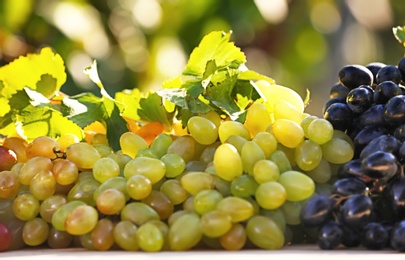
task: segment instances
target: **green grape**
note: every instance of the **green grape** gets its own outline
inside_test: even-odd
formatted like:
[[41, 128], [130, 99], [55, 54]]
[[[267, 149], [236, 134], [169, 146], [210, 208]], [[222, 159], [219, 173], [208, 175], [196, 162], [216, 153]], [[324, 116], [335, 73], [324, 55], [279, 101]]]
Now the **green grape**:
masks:
[[261, 215], [269, 218], [273, 220], [283, 232], [285, 231], [287, 226], [286, 217], [281, 209], [281, 207], [279, 207], [279, 208], [271, 210], [265, 209], [261, 209], [259, 215]]
[[223, 179], [229, 181], [230, 181], [243, 174], [243, 168], [242, 159], [235, 147], [227, 143], [225, 143], [220, 145], [217, 149], [215, 153], [213, 162], [217, 175]]
[[151, 158], [147, 157], [139, 157], [132, 160], [127, 163], [124, 169], [124, 175], [127, 180], [132, 176], [138, 174], [144, 175], [150, 180], [153, 185], [158, 182], [165, 176], [166, 168], [164, 163], [158, 159]]
[[275, 137], [271, 133], [267, 132], [259, 132], [261, 133], [257, 133], [253, 138], [252, 141], [258, 144], [264, 153], [266, 159], [269, 159], [271, 155], [277, 148], [277, 141]]
[[349, 161], [353, 158], [354, 154], [354, 150], [350, 144], [346, 141], [343, 139], [336, 138], [332, 138], [330, 141], [322, 145], [321, 144], [322, 152], [322, 153], [325, 159], [329, 162], [335, 164], [343, 164]]
[[244, 226], [239, 223], [234, 223], [229, 231], [225, 234], [221, 236], [219, 240], [222, 247], [227, 250], [230, 251], [235, 251], [240, 250], [245, 246], [247, 238], [246, 232]]
[[265, 160], [260, 160], [255, 163], [253, 170], [253, 177], [256, 182], [260, 184], [266, 182], [273, 181], [277, 181], [279, 177], [280, 173], [279, 169], [276, 163], [272, 162], [274, 161], [263, 159]]
[[296, 122], [297, 124], [301, 124], [302, 118], [302, 111], [298, 111], [294, 106], [287, 101], [285, 100], [278, 100], [274, 105], [273, 111], [274, 117], [275, 120], [282, 119], [287, 119]]
[[168, 148], [167, 150], [167, 154], [176, 154], [182, 157], [183, 159], [186, 163], [192, 160], [194, 157], [196, 153], [197, 149], [197, 144], [193, 137], [185, 135], [183, 136], [177, 137]]
[[254, 195], [256, 190], [258, 186], [258, 184], [255, 180], [253, 176], [247, 175], [241, 175], [233, 180], [232, 179], [231, 186], [230, 185], [232, 195], [238, 197], [242, 197], [246, 198]]
[[286, 171], [292, 170], [292, 167], [290, 161], [287, 156], [286, 153], [280, 150], [276, 150], [271, 156], [270, 159], [272, 161], [276, 164], [278, 168], [280, 173], [282, 173]]
[[56, 229], [53, 227], [51, 227], [48, 234], [47, 243], [48, 246], [53, 249], [62, 249], [67, 248], [71, 245], [73, 240], [73, 236], [68, 233], [64, 231], [60, 231]]
[[145, 198], [141, 201], [151, 207], [158, 213], [159, 217], [163, 220], [168, 218], [174, 211], [174, 207], [172, 203], [167, 196], [163, 193], [157, 190], [152, 190], [150, 194]]
[[58, 208], [67, 203], [67, 200], [65, 196], [59, 195], [53, 195], [43, 200], [41, 204], [40, 203], [39, 213], [42, 219], [43, 219], [47, 222], [51, 224], [53, 215]]
[[116, 152], [111, 154], [106, 157], [111, 158], [117, 162], [119, 166], [120, 170], [120, 174], [122, 175], [122, 172], [125, 166], [132, 158], [128, 155], [122, 153], [122, 151], [118, 151]]
[[200, 220], [199, 216], [195, 213], [188, 213], [179, 217], [171, 226], [168, 236], [168, 240], [170, 248], [174, 251], [183, 251], [188, 250], [196, 246], [201, 240], [203, 235], [200, 226]]
[[221, 143], [218, 141], [206, 146], [200, 156], [199, 160], [202, 162], [207, 164], [213, 161], [214, 155], [216, 150]]
[[219, 238], [220, 237], [210, 237], [203, 235], [203, 237], [202, 237], [200, 245], [198, 245], [197, 248], [199, 248], [199, 246], [203, 246], [201, 244], [203, 244], [205, 250], [205, 247], [208, 247], [208, 249], [212, 249], [217, 250], [223, 249], [223, 248], [220, 243]]
[[61, 185], [68, 185], [74, 183], [77, 179], [79, 175], [79, 171], [75, 163], [72, 162], [68, 160], [58, 160], [54, 162], [52, 172], [55, 178], [56, 183], [57, 183]]
[[[169, 228], [182, 216], [186, 214], [189, 214], [194, 211], [192, 211], [185, 209], [181, 209], [176, 211], [169, 217], [167, 221]], [[194, 199], [190, 199], [191, 202]]]
[[97, 133], [93, 135], [91, 139], [91, 144], [94, 145], [100, 144], [107, 145], [109, 144], [108, 141], [106, 134], [101, 133]]
[[203, 162], [199, 161], [189, 161], [186, 165], [185, 173], [186, 172], [192, 172], [201, 171], [205, 171], [207, 164]]
[[22, 193], [15, 198], [12, 205], [12, 210], [15, 216], [19, 219], [25, 221], [31, 220], [37, 216], [39, 212], [40, 206], [39, 200], [33, 195], [29, 193]]
[[136, 251], [140, 248], [139, 247], [136, 236], [137, 230], [137, 228], [135, 224], [128, 220], [124, 220], [117, 223], [114, 228], [113, 233], [114, 239], [116, 244], [121, 248], [127, 251]]
[[127, 201], [131, 198], [130, 197], [127, 191], [127, 181], [124, 177], [120, 176], [116, 176], [118, 177], [113, 177], [109, 179], [108, 179], [103, 183], [101, 183], [95, 191], [93, 197], [94, 201], [96, 201], [99, 195], [104, 191], [108, 189], [114, 189], [119, 191], [125, 196], [125, 200]]
[[95, 162], [101, 158], [101, 156], [97, 149], [96, 149], [91, 145], [87, 143], [81, 142], [80, 143], [76, 143], [69, 146], [66, 150], [66, 158], [76, 164], [79, 169], [92, 169]]
[[271, 124], [272, 120], [265, 104], [255, 101], [249, 108], [247, 111], [245, 123], [244, 123], [248, 130], [251, 134], [252, 136], [256, 136], [258, 133], [263, 132], [267, 129], [267, 127]]
[[30, 142], [26, 148], [26, 154], [27, 158], [32, 158], [36, 157], [41, 156], [49, 158], [56, 158], [55, 151], [59, 151], [60, 149], [59, 144], [53, 138], [46, 136], [38, 136], [40, 137], [36, 137], [31, 143]]
[[223, 122], [222, 122], [218, 129], [218, 132], [221, 143], [224, 143], [229, 137], [233, 135], [240, 136], [247, 140], [251, 140], [251, 136], [249, 131], [245, 125], [237, 121], [225, 121]]
[[66, 231], [65, 226], [66, 219], [69, 214], [77, 207], [79, 206], [86, 205], [84, 202], [80, 201], [71, 201], [64, 204], [57, 208], [52, 217], [51, 223], [54, 228], [60, 231]]
[[241, 153], [241, 157], [244, 171], [248, 173], [249, 175], [253, 175], [253, 169], [254, 165], [257, 161], [265, 159], [265, 155], [263, 151], [260, 146], [256, 143], [252, 141], [248, 141], [243, 145]]
[[87, 205], [81, 205], [74, 208], [67, 216], [65, 222], [65, 226], [66, 230], [69, 234], [76, 235], [83, 235], [93, 230], [97, 224], [99, 215], [97, 211], [94, 207]]
[[246, 232], [247, 236], [252, 243], [260, 248], [271, 250], [276, 250], [282, 248], [284, 244], [284, 234], [274, 221], [269, 218], [262, 216], [254, 216], [248, 220], [246, 227]]
[[332, 137], [334, 133], [334, 129], [332, 124], [327, 120], [322, 118], [321, 118], [313, 120], [308, 126], [307, 133], [309, 139], [321, 145], [329, 141]]
[[288, 159], [291, 166], [291, 167], [295, 168], [294, 167], [298, 165], [297, 164], [295, 160], [295, 152], [296, 148], [289, 148], [279, 143], [278, 142], [277, 149], [278, 150], [280, 150], [284, 152], [287, 158]]
[[181, 204], [189, 197], [189, 193], [183, 188], [178, 180], [174, 179], [169, 179], [164, 182], [160, 187], [160, 191], [167, 196], [167, 198], [171, 201], [173, 205], [177, 205]]
[[261, 207], [265, 209], [276, 209], [280, 207], [286, 200], [287, 196], [287, 192], [285, 188], [279, 183], [278, 182], [270, 181], [271, 182], [267, 182], [260, 184], [256, 190], [255, 197], [257, 202], [260, 206]]
[[205, 214], [203, 214], [200, 220], [200, 226], [202, 231], [205, 236], [210, 237], [219, 237], [225, 234], [231, 229], [233, 224], [231, 216], [227, 213], [223, 211], [219, 210], [213, 210], [211, 211], [210, 211]]
[[187, 128], [193, 138], [199, 143], [204, 145], [208, 145], [214, 143], [218, 138], [218, 130], [216, 125], [208, 119], [200, 116], [191, 116], [187, 122]]
[[327, 183], [331, 178], [332, 174], [330, 165], [326, 159], [322, 158], [318, 166], [313, 169], [309, 171], [305, 172], [307, 176], [309, 176], [314, 182], [318, 184], [323, 183]]
[[203, 215], [215, 209], [219, 201], [220, 201], [224, 198], [223, 197], [221, 193], [215, 190], [212, 190], [208, 189], [206, 190], [202, 190], [195, 194], [193, 201], [193, 203], [195, 211], [201, 215]]
[[80, 245], [84, 248], [91, 251], [95, 251], [96, 249], [93, 244], [92, 241], [91, 235], [92, 233], [90, 232], [85, 234], [77, 236], [75, 237], [79, 237]]
[[99, 153], [101, 157], [102, 158], [107, 157], [114, 152], [112, 148], [107, 144], [92, 144], [92, 145]]
[[186, 168], [186, 164], [184, 160], [180, 155], [176, 154], [166, 154], [162, 156], [160, 160], [165, 164], [166, 168], [165, 176], [168, 178], [174, 178], [178, 176], [183, 173]]
[[286, 222], [286, 224], [291, 225], [299, 225], [301, 222], [300, 217], [302, 206], [301, 202], [286, 201], [280, 208], [284, 214]]
[[169, 135], [165, 133], [161, 133], [163, 134], [160, 134], [154, 139], [150, 145], [150, 150], [158, 157], [156, 158], [160, 158], [166, 154], [168, 149], [172, 143], [173, 141], [172, 137]]
[[355, 147], [353, 141], [350, 136], [346, 133], [340, 130], [336, 130], [336, 128], [333, 133], [333, 138], [335, 138], [342, 139], [349, 143], [352, 148], [354, 149]]
[[298, 146], [295, 150], [295, 160], [299, 168], [304, 171], [309, 171], [317, 167], [320, 162], [322, 158], [322, 150], [319, 144], [313, 141], [309, 140], [305, 140], [300, 144]]
[[214, 188], [220, 192], [224, 197], [232, 194], [231, 191], [230, 186], [231, 182], [229, 181], [227, 181], [221, 178], [215, 174], [212, 174], [214, 178], [214, 185], [213, 183]]
[[302, 172], [291, 170], [281, 174], [278, 181], [285, 189], [287, 193], [287, 200], [292, 201], [300, 201], [309, 198], [314, 193], [315, 189], [315, 184], [313, 180]]
[[126, 199], [124, 194], [120, 191], [116, 189], [107, 189], [102, 192], [99, 195], [96, 200], [96, 206], [99, 212], [106, 215], [114, 215], [119, 213], [124, 207], [126, 203]]
[[308, 116], [303, 119], [302, 118], [301, 124], [300, 124], [304, 132], [305, 137], [308, 138], [308, 128], [311, 122], [314, 121], [314, 120], [319, 118], [319, 117], [312, 115], [310, 115]]
[[279, 119], [274, 121], [272, 125], [272, 134], [274, 135], [278, 142], [285, 146], [289, 148], [294, 148], [298, 146], [303, 140], [304, 142], [304, 132], [300, 125], [297, 123], [291, 120], [285, 119]]
[[148, 148], [143, 148], [139, 150], [138, 151], [135, 157], [135, 158], [140, 157], [147, 157], [151, 158], [158, 159], [160, 158], [155, 154], [154, 153], [151, 149], [147, 147]]
[[46, 170], [52, 171], [53, 166], [52, 162], [49, 158], [45, 157], [34, 157], [27, 160], [22, 167], [19, 172], [18, 175], [19, 180], [22, 185], [29, 185], [31, 180], [37, 173], [41, 171]]
[[208, 173], [204, 172], [189, 172], [187, 173], [181, 177], [180, 182], [183, 188], [190, 194], [195, 195], [200, 191], [206, 189], [212, 189], [214, 184], [214, 176]]
[[119, 141], [122, 153], [127, 155], [131, 157], [131, 158], [135, 158], [135, 157], [139, 150], [143, 148], [147, 148], [148, 146], [147, 142], [140, 136], [132, 132], [124, 132], [120, 137]]
[[150, 252], [160, 252], [164, 244], [164, 238], [162, 233], [160, 229], [155, 225], [151, 223], [145, 223], [139, 227], [136, 233], [136, 239], [139, 246], [143, 251]]
[[95, 179], [101, 183], [103, 183], [107, 180], [113, 177], [119, 176], [120, 174], [120, 168], [118, 164], [114, 159], [107, 157], [103, 157], [96, 161], [93, 166], [93, 175]]
[[47, 240], [49, 233], [49, 227], [47, 222], [40, 218], [35, 218], [28, 220], [24, 225], [22, 235], [23, 240], [26, 245], [31, 246], [38, 246], [42, 244]]
[[150, 220], [159, 220], [160, 218], [157, 212], [150, 206], [144, 203], [140, 202], [131, 202], [127, 204], [126, 205], [121, 212], [121, 221], [128, 220], [135, 224], [139, 226]]
[[98, 188], [99, 188], [100, 184], [98, 181], [93, 178], [87, 178], [76, 183], [69, 192], [67, 196], [67, 200], [69, 201], [78, 200], [82, 201], [91, 206], [95, 206], [96, 204], [94, 197], [94, 194]]
[[141, 200], [145, 198], [151, 193], [152, 189], [152, 183], [146, 176], [139, 174], [137, 174], [132, 176], [127, 180], [126, 185], [126, 190], [130, 197], [135, 200]]
[[194, 196], [190, 196], [183, 202], [182, 207], [183, 209], [188, 211], [191, 212], [195, 212], [194, 203]]
[[114, 229], [114, 225], [112, 221], [106, 218], [98, 220], [98, 221], [94, 228], [91, 232], [91, 236], [92, 244], [95, 249], [95, 250], [102, 251], [106, 251], [110, 249], [114, 244], [114, 237], [113, 233]]
[[16, 196], [18, 194], [20, 186], [20, 182], [18, 178], [18, 173], [11, 171], [3, 171], [1, 172], [0, 173], [0, 198], [12, 198]]
[[228, 137], [225, 142], [226, 143], [230, 144], [236, 148], [238, 152], [238, 154], [241, 154], [242, 152], [242, 148], [243, 146], [248, 140], [240, 136], [236, 135], [232, 135]]
[[55, 193], [56, 187], [56, 181], [51, 171], [47, 170], [45, 171], [41, 171], [36, 174], [31, 180], [29, 190], [30, 188], [30, 193], [36, 197], [39, 201], [42, 201], [47, 198], [51, 196]]
[[216, 111], [212, 110], [209, 111], [209, 112], [201, 114], [200, 116], [208, 119], [215, 124], [217, 128], [219, 127], [222, 121], [221, 117], [220, 116]]
[[218, 202], [217, 207], [218, 210], [221, 210], [227, 213], [231, 216], [232, 220], [232, 222], [241, 222], [246, 220], [253, 216], [254, 212], [254, 209], [252, 204], [248, 201], [242, 198], [231, 196], [225, 198]]
[[159, 229], [162, 234], [163, 238], [163, 245], [161, 249], [161, 251], [168, 251], [170, 250], [170, 246], [167, 237], [168, 237], [169, 229], [169, 225], [164, 222], [160, 220], [151, 220], [147, 222], [146, 223], [154, 225]]

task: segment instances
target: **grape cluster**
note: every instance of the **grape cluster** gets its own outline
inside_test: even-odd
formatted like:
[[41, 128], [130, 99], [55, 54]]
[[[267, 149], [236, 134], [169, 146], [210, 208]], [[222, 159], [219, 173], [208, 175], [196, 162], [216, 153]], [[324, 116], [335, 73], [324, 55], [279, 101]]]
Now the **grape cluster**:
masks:
[[121, 249], [131, 251], [139, 250], [153, 252], [165, 250], [182, 251], [194, 248], [207, 248], [234, 250], [249, 248], [278, 249], [294, 241], [303, 241], [307, 238], [299, 238], [300, 215], [302, 207], [315, 193], [322, 194], [337, 174], [334, 165], [341, 165], [353, 159], [354, 150], [349, 136], [342, 131], [334, 129], [328, 120], [304, 113], [305, 105], [299, 94], [288, 88], [258, 80], [257, 86], [268, 99], [255, 101], [249, 106], [244, 123], [222, 117], [215, 111], [191, 116], [182, 134], [162, 132], [149, 142], [139, 134], [129, 131], [120, 136], [120, 150], [114, 151], [109, 145], [104, 133], [97, 133], [82, 141], [70, 133], [54, 139], [42, 135], [30, 142], [18, 137], [8, 137], [3, 140], [0, 153], [5, 154], [0, 160], [0, 251], [20, 249], [26, 246], [47, 246], [51, 248], [82, 247], [91, 250]]
[[338, 74], [339, 82], [330, 89], [330, 100], [326, 102], [324, 109], [324, 117], [337, 129], [343, 131], [348, 134], [353, 142], [354, 148], [354, 158], [340, 166], [338, 170], [337, 179], [333, 184], [333, 189], [330, 195], [320, 195], [311, 197], [301, 213], [301, 220], [305, 226], [316, 229], [318, 233], [317, 241], [321, 249], [333, 249], [341, 245], [348, 247], [362, 246], [366, 248], [375, 250], [385, 248], [391, 248], [398, 251], [405, 251], [405, 177], [403, 173], [405, 160], [405, 58], [401, 58], [397, 66], [374, 62], [365, 66], [357, 65], [349, 65], [342, 68]]

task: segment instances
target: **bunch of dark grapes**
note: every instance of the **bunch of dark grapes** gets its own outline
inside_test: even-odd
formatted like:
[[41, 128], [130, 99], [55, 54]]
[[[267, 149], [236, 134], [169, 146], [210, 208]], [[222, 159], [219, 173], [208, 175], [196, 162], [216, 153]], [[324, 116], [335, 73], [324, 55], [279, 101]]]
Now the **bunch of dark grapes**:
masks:
[[307, 227], [316, 228], [318, 233], [317, 241], [320, 249], [334, 249], [340, 246], [351, 247], [361, 246], [368, 249], [376, 250], [386, 248], [391, 248], [398, 251], [405, 251], [405, 178], [404, 174], [405, 156], [405, 58], [401, 58], [397, 66], [374, 62], [365, 66], [357, 65], [349, 65], [342, 68], [338, 74], [338, 83], [330, 89], [330, 98], [324, 107], [323, 116], [333, 125], [334, 129], [346, 132], [353, 141], [355, 152], [352, 160], [340, 166], [331, 195], [317, 195], [310, 198], [301, 213], [302, 224]]

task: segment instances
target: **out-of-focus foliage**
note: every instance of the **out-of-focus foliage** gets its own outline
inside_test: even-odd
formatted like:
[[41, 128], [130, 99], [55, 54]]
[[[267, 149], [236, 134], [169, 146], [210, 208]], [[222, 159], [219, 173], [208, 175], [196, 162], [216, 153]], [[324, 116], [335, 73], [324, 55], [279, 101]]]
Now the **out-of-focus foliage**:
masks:
[[323, 104], [328, 97], [330, 87], [337, 81], [337, 73], [341, 66], [351, 63], [362, 64], [377, 61], [395, 65], [405, 51], [392, 34], [392, 27], [405, 24], [405, 6], [402, 0], [259, 0], [74, 0], [66, 1], [48, 0], [1, 0], [0, 5], [0, 65], [8, 64], [19, 56], [38, 51], [41, 47], [50, 46], [64, 59], [69, 78], [61, 90], [70, 95], [87, 91], [98, 93], [98, 87], [83, 73], [83, 69], [97, 60], [100, 76], [106, 90], [112, 95], [117, 91], [136, 88], [142, 90], [159, 89], [164, 81], [181, 73], [191, 52], [198, 44], [204, 35], [214, 30], [233, 31], [232, 40], [246, 53], [248, 67], [275, 79], [278, 83], [292, 88], [304, 97], [308, 88], [311, 92], [312, 101], [308, 107], [308, 112], [319, 115]]

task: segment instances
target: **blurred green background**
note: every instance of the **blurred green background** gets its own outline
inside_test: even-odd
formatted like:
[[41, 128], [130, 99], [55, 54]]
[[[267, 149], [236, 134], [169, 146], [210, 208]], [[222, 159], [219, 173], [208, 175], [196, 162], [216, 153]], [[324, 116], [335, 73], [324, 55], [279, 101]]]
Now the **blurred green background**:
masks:
[[337, 73], [342, 66], [349, 64], [366, 64], [375, 61], [396, 65], [405, 50], [393, 36], [392, 27], [405, 24], [405, 5], [403, 0], [256, 0], [80, 0], [74, 1], [40, 0], [1, 0], [0, 5], [0, 65], [7, 64], [19, 56], [38, 51], [41, 47], [50, 46], [64, 59], [69, 78], [61, 91], [71, 95], [87, 91], [97, 93], [98, 89], [83, 72], [83, 68], [89, 66], [95, 58], [98, 63], [100, 76], [108, 92], [113, 95], [117, 91], [136, 88], [143, 90], [158, 89], [164, 80], [180, 75], [191, 52], [198, 44], [204, 35], [214, 30], [233, 30], [232, 41], [246, 53], [248, 67], [275, 79], [280, 84], [294, 89], [304, 98], [306, 89], [310, 89], [312, 101], [306, 111], [312, 114], [321, 115], [322, 107], [329, 97], [329, 90], [337, 80]]

